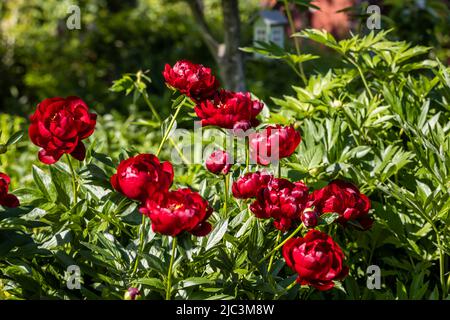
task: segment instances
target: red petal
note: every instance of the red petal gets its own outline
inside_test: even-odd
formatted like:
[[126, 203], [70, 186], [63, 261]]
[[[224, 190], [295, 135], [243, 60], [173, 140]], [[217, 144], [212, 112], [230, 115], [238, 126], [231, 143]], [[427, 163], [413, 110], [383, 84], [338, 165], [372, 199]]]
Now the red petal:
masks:
[[70, 155], [76, 159], [80, 161], [82, 161], [85, 159], [86, 151], [84, 144], [80, 141], [76, 147]]
[[18, 207], [20, 204], [19, 200], [18, 199], [15, 195], [11, 194], [9, 194], [5, 197], [3, 198], [0, 204], [1, 204], [4, 206], [12, 208]]
[[62, 152], [61, 154], [55, 153], [51, 153], [45, 150], [46, 149], [41, 149], [38, 154], [39, 160], [45, 164], [49, 164], [48, 165], [56, 163], [60, 158], [62, 156]]
[[200, 224], [196, 226], [196, 228], [190, 231], [190, 233], [198, 237], [205, 236], [211, 232], [212, 228], [211, 224], [208, 222], [204, 222]]

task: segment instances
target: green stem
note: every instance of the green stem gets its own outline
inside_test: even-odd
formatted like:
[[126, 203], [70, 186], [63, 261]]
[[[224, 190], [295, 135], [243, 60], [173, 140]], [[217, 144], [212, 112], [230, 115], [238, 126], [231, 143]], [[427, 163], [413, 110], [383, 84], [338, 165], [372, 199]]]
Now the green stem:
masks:
[[245, 139], [245, 150], [246, 164], [245, 162], [246, 167], [246, 171], [248, 172], [250, 163], [250, 154], [249, 139], [247, 136]]
[[229, 174], [225, 174], [227, 175], [224, 175], [224, 186], [225, 190], [224, 195], [225, 196], [223, 208], [225, 216], [226, 218], [227, 214], [227, 209], [229, 194], [228, 196], [229, 190]]
[[297, 283], [297, 282], [295, 279], [288, 287], [287, 286], [285, 290], [288, 291], [294, 287]]
[[360, 67], [356, 62], [351, 59], [348, 59], [348, 61], [356, 67], [360, 75], [364, 85], [368, 93], [370, 98], [373, 99], [373, 96], [371, 91], [367, 83], [364, 75]]
[[[296, 29], [295, 26], [289, 6], [288, 0], [284, 0], [284, 5], [288, 19], [289, 25], [290, 25], [291, 33], [295, 33]], [[300, 61], [299, 66], [299, 75], [302, 80], [306, 85], [307, 81], [303, 68], [303, 65]], [[294, 41], [295, 47], [297, 55], [301, 55], [300, 43], [299, 43], [297, 38], [295, 36]]]
[[[142, 93], [145, 101], [149, 108], [152, 112], [154, 116], [161, 125], [162, 123], [162, 121], [156, 109], [153, 104], [148, 97], [147, 93], [145, 92]], [[189, 164], [189, 162], [175, 143], [172, 138], [168, 138], [170, 142], [177, 152], [184, 164]]]
[[180, 103], [177, 107], [172, 119], [164, 135], [156, 153], [156, 156], [160, 156], [159, 155], [165, 143], [168, 138], [171, 131], [178, 115], [180, 111], [186, 100], [186, 96]]
[[433, 223], [432, 226], [436, 234], [437, 242], [439, 253], [439, 260], [440, 280], [442, 292], [442, 299], [445, 299], [448, 295], [446, 282], [445, 279], [445, 255], [442, 249], [442, 244], [440, 238], [439, 233], [436, 227], [435, 227]]
[[77, 204], [78, 200], [78, 196], [76, 178], [76, 173], [73, 166], [70, 156], [67, 153], [66, 155], [67, 161], [71, 172], [72, 178], [73, 197], [74, 199], [74, 206]]
[[144, 91], [143, 96], [145, 101], [148, 106], [159, 123], [161, 123], [161, 119], [153, 104], [149, 99], [147, 93], [145, 92]]
[[275, 252], [281, 248], [287, 241], [293, 237], [299, 232], [302, 230], [303, 226], [303, 224], [300, 224], [290, 235], [272, 250], [261, 259], [258, 263], [258, 265], [260, 264], [268, 258]]
[[[271, 254], [268, 267], [267, 272], [270, 273], [272, 266], [274, 258], [276, 252], [275, 251]], [[277, 235], [275, 243], [278, 244], [279, 240], [280, 242], [281, 234], [282, 234], [281, 230], [279, 230]]]
[[145, 216], [146, 215], [142, 214], [141, 227], [142, 229], [140, 235], [140, 240], [139, 245], [138, 252], [136, 256], [132, 273], [133, 276], [136, 272], [138, 267], [139, 261], [140, 256], [143, 250], [144, 239], [145, 229]]
[[[186, 96], [177, 107], [176, 111], [165, 133], [159, 146], [156, 155], [158, 157], [160, 153], [164, 144], [167, 140], [179, 113], [186, 100]], [[139, 261], [139, 257], [141, 256], [143, 249], [145, 229], [145, 217], [146, 216], [142, 215], [142, 220], [141, 224], [142, 228], [140, 236], [140, 239], [138, 251], [134, 265], [132, 275], [136, 273], [138, 267]], [[154, 115], [160, 120], [157, 120], [161, 122], [161, 120], [157, 114], [156, 111], [151, 103], [147, 97], [146, 102], [152, 111], [154, 110]], [[143, 97], [146, 97], [145, 93]]]
[[172, 271], [174, 260], [175, 253], [177, 244], [177, 239], [178, 238], [174, 237], [172, 243], [172, 250], [169, 267], [167, 278], [166, 295], [166, 300], [170, 300], [171, 298], [171, 285], [172, 275]]
[[281, 159], [279, 159], [278, 162], [277, 171], [278, 169], [277, 175], [278, 173], [278, 178], [281, 178]]

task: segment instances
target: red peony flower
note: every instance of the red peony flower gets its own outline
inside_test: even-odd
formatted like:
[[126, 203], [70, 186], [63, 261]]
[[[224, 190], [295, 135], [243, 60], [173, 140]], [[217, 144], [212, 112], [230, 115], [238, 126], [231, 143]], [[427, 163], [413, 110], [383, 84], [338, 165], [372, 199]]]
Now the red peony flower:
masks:
[[151, 154], [141, 154], [123, 161], [119, 165], [117, 169], [117, 173], [111, 177], [111, 183], [114, 189], [120, 192], [130, 199], [144, 201], [155, 193], [164, 193], [168, 191], [173, 181], [173, 168], [170, 162], [166, 162], [160, 163], [159, 159], [155, 156]]
[[153, 231], [165, 235], [176, 236], [185, 231], [197, 236], [206, 236], [211, 230], [211, 225], [206, 221], [213, 212], [207, 201], [201, 197], [198, 193], [194, 192], [187, 188], [169, 192], [163, 195], [160, 195], [159, 199], [147, 199], [143, 207], [139, 211], [150, 218], [152, 222], [152, 227]]
[[246, 199], [256, 197], [257, 193], [260, 188], [265, 188], [269, 182], [273, 177], [271, 174], [265, 172], [256, 172], [249, 172], [240, 177], [233, 183], [232, 188], [233, 197], [241, 199]]
[[183, 94], [188, 96], [197, 102], [210, 98], [215, 94], [219, 86], [219, 82], [212, 73], [211, 69], [199, 64], [195, 64], [186, 60], [180, 60], [172, 67], [166, 63], [163, 75], [168, 85], [178, 90]]
[[221, 174], [225, 175], [228, 174], [232, 165], [228, 162], [230, 162], [230, 157], [228, 153], [222, 150], [217, 150], [212, 153], [211, 154], [206, 161], [206, 166], [209, 171], [215, 174]]
[[205, 100], [199, 103], [195, 108], [195, 112], [202, 122], [202, 126], [206, 126], [210, 125], [228, 129], [242, 130], [258, 124], [256, 117], [262, 109], [263, 105], [260, 101], [251, 99], [250, 93], [234, 92], [222, 90], [216, 94], [212, 100]]
[[39, 152], [39, 157], [40, 161], [46, 164], [52, 164], [58, 161], [63, 154], [69, 154], [78, 160], [82, 161], [85, 157], [85, 147], [82, 141], [90, 136], [94, 131], [96, 123], [96, 115], [88, 112], [88, 107], [83, 100], [77, 97], [70, 97], [64, 98], [56, 97], [46, 99], [39, 103], [35, 112], [30, 118], [31, 122], [29, 129], [29, 135], [32, 142], [36, 145], [42, 148]]
[[323, 188], [315, 191], [310, 194], [309, 200], [307, 206], [310, 207], [314, 206], [316, 210], [318, 210], [320, 214], [334, 212], [339, 214], [340, 216], [337, 221], [344, 225], [349, 221], [355, 221], [359, 223], [365, 231], [372, 226], [373, 220], [368, 216], [368, 212], [370, 209], [370, 201], [367, 196], [361, 194], [358, 188], [351, 183], [340, 180], [333, 181]]
[[9, 176], [3, 173], [0, 173], [0, 205], [3, 206], [13, 208], [17, 207], [21, 204], [20, 203], [18, 199], [15, 195], [8, 193], [9, 191], [10, 180]]
[[308, 197], [308, 188], [302, 181], [293, 183], [286, 179], [280, 178], [272, 178], [266, 187], [259, 189], [255, 202], [252, 203], [250, 208], [257, 218], [274, 218], [274, 226], [278, 229], [284, 231], [288, 230], [292, 225], [292, 223], [300, 220], [300, 215], [305, 207]]
[[267, 165], [273, 162], [275, 162], [283, 158], [291, 156], [301, 141], [301, 137], [299, 132], [295, 130], [293, 126], [284, 127], [280, 125], [266, 127], [264, 131], [250, 135], [250, 150], [251, 158], [259, 164], [263, 165]]
[[288, 240], [283, 247], [282, 252], [287, 265], [298, 274], [297, 282], [302, 285], [310, 285], [321, 291], [329, 290], [335, 286], [333, 280], [341, 280], [347, 276], [348, 272], [348, 268], [343, 265], [344, 255], [340, 247], [333, 240], [330, 236], [317, 230], [311, 230], [302, 238], [293, 238]]

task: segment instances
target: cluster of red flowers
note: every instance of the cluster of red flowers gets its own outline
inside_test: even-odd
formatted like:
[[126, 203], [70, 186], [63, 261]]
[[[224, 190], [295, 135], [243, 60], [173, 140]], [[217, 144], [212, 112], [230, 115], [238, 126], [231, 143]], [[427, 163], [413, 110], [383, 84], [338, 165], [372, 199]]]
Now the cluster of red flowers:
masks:
[[[335, 213], [339, 214], [337, 222], [345, 226], [349, 221], [356, 222], [365, 230], [371, 227], [373, 221], [368, 215], [370, 207], [370, 202], [366, 195], [360, 193], [357, 187], [348, 182], [337, 180], [333, 181], [322, 189], [314, 191], [308, 194], [308, 187], [301, 181], [293, 183], [286, 179], [276, 178], [269, 174], [262, 172], [250, 172], [239, 178], [232, 184], [232, 190], [234, 197], [242, 199], [256, 198], [250, 206], [251, 211], [259, 218], [273, 218], [275, 227], [285, 232], [293, 226], [302, 223], [309, 228], [315, 228], [318, 224], [321, 215], [327, 213]], [[320, 290], [328, 290], [334, 286], [333, 280], [339, 280], [346, 276], [348, 270], [343, 264], [344, 257], [341, 249], [330, 236], [320, 231], [312, 229], [303, 237], [290, 239], [283, 247], [283, 254], [288, 266], [298, 273], [298, 283], [302, 284], [308, 284]]]
[[244, 131], [258, 124], [256, 117], [262, 110], [263, 104], [257, 100], [252, 100], [250, 93], [236, 92], [224, 90], [218, 90], [220, 85], [210, 69], [202, 65], [196, 64], [186, 60], [180, 60], [172, 67], [167, 64], [163, 73], [163, 75], [168, 85], [191, 98], [196, 104], [195, 111], [197, 115], [201, 120], [203, 126], [216, 126], [228, 129], [240, 129]]
[[[152, 219], [152, 227], [154, 231], [167, 235], [176, 236], [185, 230], [200, 237], [208, 234], [212, 226], [206, 221], [212, 213], [207, 201], [198, 194], [188, 189], [168, 191], [172, 184], [174, 175], [172, 165], [168, 162], [161, 163], [156, 156], [149, 154], [141, 154], [121, 162], [117, 169], [117, 173], [111, 177], [111, 183], [114, 188], [129, 198], [141, 202], [140, 211]], [[30, 118], [29, 136], [32, 142], [42, 148], [39, 152], [39, 159], [46, 164], [52, 164], [58, 161], [63, 154], [68, 154], [80, 161], [85, 159], [86, 150], [82, 141], [90, 136], [94, 131], [96, 123], [96, 115], [88, 112], [88, 107], [84, 101], [77, 97], [64, 98], [56, 97], [47, 99], [39, 103], [35, 112]], [[202, 83], [191, 83], [183, 92], [197, 99], [210, 95], [203, 89], [218, 85], [214, 77], [210, 77], [211, 82], [207, 84], [208, 69], [197, 70], [197, 75], [206, 84], [205, 88]], [[16, 197], [8, 193], [9, 178], [2, 174], [0, 178], [0, 205], [17, 206], [18, 202]], [[184, 69], [180, 67], [175, 71], [182, 74]], [[183, 85], [181, 78], [175, 85]]]
[[[263, 172], [248, 172], [232, 184], [233, 196], [240, 199], [254, 199], [249, 208], [258, 218], [272, 218], [275, 228], [286, 231], [300, 224], [313, 229], [319, 224], [320, 216], [326, 213], [338, 213], [337, 222], [345, 226], [350, 221], [359, 224], [363, 230], [371, 227], [372, 221], [368, 216], [370, 201], [365, 195], [360, 193], [357, 187], [350, 183], [338, 180], [333, 181], [323, 188], [310, 193], [306, 184], [302, 182], [293, 182], [280, 177], [276, 178], [270, 174]], [[219, 85], [209, 68], [186, 61], [179, 61], [172, 67], [166, 65], [164, 76], [168, 85], [191, 97], [196, 104], [195, 111], [204, 126], [218, 126], [222, 128], [245, 131], [259, 123], [256, 117], [262, 109], [263, 103], [251, 99], [250, 93], [238, 93], [217, 89]], [[320, 290], [328, 290], [334, 286], [334, 280], [339, 280], [345, 277], [348, 271], [343, 264], [344, 256], [343, 252], [330, 236], [320, 231], [312, 229], [303, 237], [290, 239], [283, 247], [283, 255], [289, 267], [298, 273], [298, 283], [313, 286]], [[300, 133], [292, 126], [270, 125], [260, 132], [249, 134], [250, 157], [257, 163], [265, 166], [292, 155], [301, 141]], [[226, 151], [218, 150], [210, 155], [206, 162], [206, 167], [211, 173], [227, 175], [231, 167], [229, 161], [230, 156]]]
[[174, 174], [172, 164], [165, 162], [161, 163], [155, 155], [149, 154], [141, 154], [123, 161], [119, 165], [117, 169], [117, 173], [111, 177], [111, 183], [115, 190], [120, 192], [130, 199], [137, 200], [141, 202], [140, 212], [149, 217], [152, 222], [152, 227], [153, 231], [165, 235], [176, 236], [186, 231], [197, 236], [203, 236], [208, 234], [211, 230], [211, 225], [206, 221], [213, 212], [206, 200], [202, 198], [199, 194], [188, 189], [179, 189], [175, 191], [169, 191], [173, 181]]
[[[344, 226], [351, 222], [366, 230], [372, 226], [372, 220], [368, 215], [371, 201], [351, 183], [339, 180], [332, 181], [324, 188], [310, 192], [308, 186], [302, 181], [295, 182], [263, 172], [248, 172], [232, 183], [232, 194], [239, 199], [254, 199], [249, 208], [257, 218], [273, 220], [274, 227], [284, 232], [302, 224], [310, 229], [304, 237], [291, 238], [285, 243], [282, 252], [288, 266], [298, 273], [297, 281], [303, 285], [310, 285], [320, 290], [328, 290], [334, 286], [334, 281], [343, 279], [349, 271], [343, 264], [344, 256], [342, 250], [329, 235], [315, 229], [320, 223], [322, 214], [338, 213], [337, 222]], [[206, 236], [213, 228], [207, 220], [213, 212], [208, 202], [198, 193], [186, 188], [170, 191], [175, 173], [171, 163], [160, 161], [157, 156], [150, 154], [140, 154], [121, 162], [111, 180], [113, 188], [127, 197], [140, 202], [140, 212], [150, 218], [153, 231], [174, 237], [184, 232], [188, 232], [196, 236]], [[209, 68], [183, 60], [173, 66], [167, 65], [163, 73], [168, 86], [191, 98], [196, 104], [195, 111], [204, 126], [218, 126], [222, 128], [245, 131], [259, 124], [256, 118], [263, 108], [263, 103], [252, 98], [250, 93], [234, 92], [219, 89], [219, 82]], [[44, 99], [31, 117], [29, 132], [31, 141], [41, 148], [39, 158], [44, 164], [54, 164], [65, 154], [69, 154], [80, 162], [85, 159], [86, 150], [82, 141], [93, 133], [96, 125], [96, 115], [89, 112], [87, 105], [79, 97], [57, 98]], [[250, 157], [257, 163], [264, 166], [292, 155], [301, 141], [300, 133], [292, 126], [271, 125], [260, 131], [249, 136]], [[206, 162], [207, 169], [213, 173], [227, 175], [231, 170], [230, 155], [222, 150], [215, 150]], [[0, 172], [0, 206], [16, 207], [20, 201], [9, 192], [10, 177]], [[139, 291], [132, 291], [130, 295], [137, 295]]]
[[301, 181], [293, 183], [283, 178], [276, 178], [266, 172], [249, 172], [235, 181], [232, 186], [233, 197], [240, 199], [257, 198], [249, 207], [257, 218], [273, 218], [275, 227], [280, 230], [285, 231], [289, 229], [295, 224], [303, 222], [306, 227], [313, 228], [317, 226], [320, 216], [325, 213], [336, 213], [340, 215], [336, 221], [345, 226], [349, 221], [359, 223], [362, 229], [366, 230], [370, 228], [373, 221], [368, 215], [370, 208], [370, 201], [365, 195], [360, 193], [357, 187], [348, 182], [340, 180], [333, 181], [321, 189], [308, 193], [309, 188]]

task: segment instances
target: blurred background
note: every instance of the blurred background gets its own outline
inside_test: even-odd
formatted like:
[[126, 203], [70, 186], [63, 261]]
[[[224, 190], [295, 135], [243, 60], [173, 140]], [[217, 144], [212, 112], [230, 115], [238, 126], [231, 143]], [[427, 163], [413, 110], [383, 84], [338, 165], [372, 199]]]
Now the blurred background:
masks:
[[[76, 1], [62, 0], [1, 0], [0, 5], [0, 112], [25, 116], [30, 114], [38, 102], [47, 97], [56, 96], [78, 95], [99, 113], [104, 114], [114, 110], [123, 114], [138, 110], [148, 110], [143, 101], [135, 103], [129, 97], [108, 90], [114, 81], [126, 73], [135, 73], [140, 70], [146, 71], [152, 82], [148, 89], [151, 98], [162, 115], [168, 115], [170, 92], [165, 87], [161, 73], [166, 63], [173, 63], [180, 59], [188, 59], [211, 67], [222, 76], [222, 83], [228, 88], [249, 90], [264, 100], [292, 92], [291, 86], [300, 84], [297, 76], [284, 64], [264, 59], [256, 59], [250, 54], [243, 53], [235, 48], [252, 46], [255, 24], [262, 10], [275, 10], [286, 16], [285, 9], [288, 5], [296, 31], [306, 28], [325, 28], [339, 38], [344, 38], [351, 33], [366, 33], [367, 6], [375, 4], [380, 7], [382, 16], [381, 29], [395, 28], [390, 37], [433, 47], [432, 55], [448, 65], [450, 54], [450, 25], [449, 2], [442, 0], [391, 0], [381, 1], [325, 0], [308, 1], [298, 0], [281, 1], [271, 0], [83, 0]], [[319, 64], [310, 63], [305, 66], [307, 75], [340, 63], [338, 58], [319, 47], [311, 47], [306, 43], [300, 43], [302, 52], [313, 53], [319, 51], [322, 56], [329, 54], [330, 59], [321, 59]], [[69, 30], [66, 23], [71, 14], [68, 10], [71, 4], [80, 7], [81, 29]], [[284, 47], [294, 52], [294, 44], [288, 36], [293, 31], [286, 22]], [[242, 73], [240, 79], [224, 79], [225, 68], [232, 74]], [[226, 65], [238, 55], [240, 61]], [[221, 50], [230, 56], [223, 59]]]

